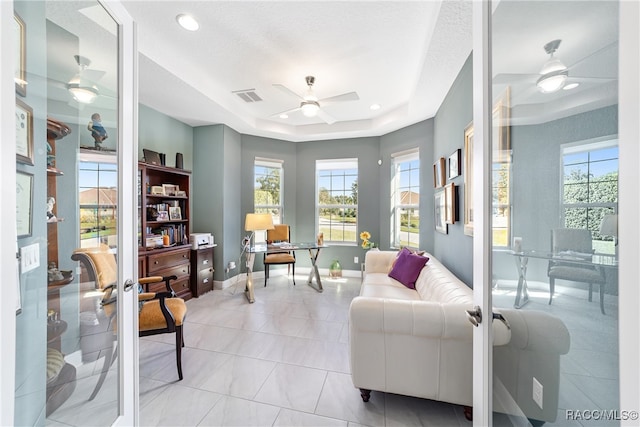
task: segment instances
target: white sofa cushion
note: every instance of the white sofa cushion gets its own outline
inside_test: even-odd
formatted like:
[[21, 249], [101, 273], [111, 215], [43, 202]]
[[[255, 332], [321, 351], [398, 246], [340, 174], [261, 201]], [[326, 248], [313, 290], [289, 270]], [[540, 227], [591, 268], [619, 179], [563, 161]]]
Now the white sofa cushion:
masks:
[[408, 288], [396, 280], [391, 278], [385, 273], [370, 273], [364, 278], [362, 287], [361, 288], [360, 296], [381, 298], [385, 298], [405, 300], [420, 300], [419, 294], [414, 290]]

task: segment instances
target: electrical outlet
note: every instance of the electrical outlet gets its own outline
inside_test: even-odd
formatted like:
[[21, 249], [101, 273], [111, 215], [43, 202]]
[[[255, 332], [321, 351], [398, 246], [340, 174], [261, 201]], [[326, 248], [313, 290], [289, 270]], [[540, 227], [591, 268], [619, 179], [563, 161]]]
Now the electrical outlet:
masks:
[[541, 408], [539, 409], [543, 409], [543, 387], [541, 383], [534, 377], [533, 378], [533, 388], [532, 395], [534, 402]]
[[356, 255], [354, 258], [354, 263], [356, 263], [356, 265], [359, 261], [359, 259]]

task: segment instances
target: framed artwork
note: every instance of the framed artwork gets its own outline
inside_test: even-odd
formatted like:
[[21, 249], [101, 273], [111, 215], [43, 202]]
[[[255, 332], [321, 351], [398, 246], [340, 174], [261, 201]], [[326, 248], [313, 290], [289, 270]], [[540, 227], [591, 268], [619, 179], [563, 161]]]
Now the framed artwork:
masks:
[[444, 190], [445, 196], [445, 222], [448, 224], [454, 224], [456, 220], [457, 213], [456, 192], [456, 187], [454, 183], [449, 183], [451, 184], [446, 185]]
[[16, 217], [17, 237], [19, 238], [31, 236], [32, 232], [33, 212], [33, 175], [25, 172], [17, 171], [16, 174]]
[[34, 166], [34, 160], [33, 149], [34, 145], [33, 136], [33, 112], [32, 108], [22, 101], [16, 98], [16, 108], [15, 112], [16, 124], [16, 161]]
[[450, 180], [460, 175], [461, 159], [461, 149], [457, 149], [449, 156], [448, 161], [448, 179]]
[[473, 236], [473, 153], [473, 123], [471, 123], [465, 128], [464, 135], [464, 234], [466, 235]]
[[16, 34], [15, 41], [16, 39], [15, 52], [15, 72], [14, 77], [16, 93], [23, 97], [26, 96], [27, 83], [26, 78], [26, 27], [25, 23], [20, 16], [14, 13], [14, 30]]
[[169, 215], [168, 211], [164, 210], [165, 211], [158, 211], [158, 215], [156, 219], [156, 221], [168, 221], [169, 219]]
[[447, 234], [448, 230], [447, 225], [445, 218], [446, 202], [445, 191], [439, 190], [434, 193], [434, 206], [435, 210], [434, 214], [435, 226], [436, 231], [441, 232], [439, 233]]
[[510, 135], [510, 89], [508, 86], [505, 91], [497, 98], [492, 111], [492, 159], [494, 163], [505, 163], [510, 162], [511, 158]]
[[169, 219], [172, 220], [180, 220], [182, 219], [181, 214], [181, 208], [179, 207], [175, 207], [171, 206], [170, 208], [169, 206]]
[[444, 186], [445, 180], [445, 166], [446, 162], [444, 157], [440, 157], [433, 166], [433, 170], [434, 188], [439, 188]]
[[178, 185], [170, 184], [162, 184], [164, 195], [169, 196], [175, 196], [178, 191], [179, 191], [179, 187]]

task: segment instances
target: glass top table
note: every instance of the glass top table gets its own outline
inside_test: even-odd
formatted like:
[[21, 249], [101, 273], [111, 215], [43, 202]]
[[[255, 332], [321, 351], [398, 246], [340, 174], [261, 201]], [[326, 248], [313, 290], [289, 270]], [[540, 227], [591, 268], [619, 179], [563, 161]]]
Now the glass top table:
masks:
[[[317, 260], [319, 256], [321, 249], [328, 247], [327, 245], [319, 245], [315, 243], [307, 242], [294, 243], [284, 242], [283, 243], [263, 244], [258, 244], [249, 248], [246, 253], [247, 278], [245, 290], [245, 295], [250, 303], [255, 302], [254, 284], [253, 282], [252, 271], [256, 253], [273, 253], [304, 250], [308, 251], [312, 267], [306, 283], [318, 292], [323, 292], [323, 288], [317, 264]], [[312, 285], [315, 277], [316, 286]]]
[[595, 253], [591, 254], [572, 251], [550, 252], [551, 251], [528, 250], [517, 252], [509, 250], [504, 252], [510, 253], [515, 257], [516, 265], [518, 272], [518, 282], [514, 307], [518, 309], [522, 307], [529, 302], [528, 287], [526, 278], [528, 261], [530, 258], [547, 260], [560, 261], [563, 263], [592, 266], [598, 268], [618, 268], [618, 261], [616, 255]]

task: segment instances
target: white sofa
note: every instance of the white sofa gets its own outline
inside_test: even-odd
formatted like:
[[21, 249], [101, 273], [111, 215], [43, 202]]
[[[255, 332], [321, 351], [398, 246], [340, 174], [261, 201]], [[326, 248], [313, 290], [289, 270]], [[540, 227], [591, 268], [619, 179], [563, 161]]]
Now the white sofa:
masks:
[[[352, 301], [349, 312], [350, 332], [350, 358], [352, 379], [366, 403], [372, 390], [412, 396], [463, 405], [468, 415], [472, 404], [472, 344], [473, 328], [464, 311], [473, 307], [473, 291], [430, 254], [423, 254], [430, 259], [421, 271], [415, 285], [416, 289], [410, 289], [387, 275], [398, 252], [388, 251], [370, 251], [366, 254], [364, 274], [360, 295]], [[563, 323], [558, 319], [545, 313], [505, 309], [500, 311], [510, 324], [511, 330], [501, 321], [493, 321], [494, 345], [494, 364], [498, 378], [495, 382], [501, 382], [528, 419], [555, 421], [557, 411], [560, 355], [566, 353], [569, 347], [569, 334]], [[544, 386], [544, 412], [532, 400], [532, 379], [534, 375]], [[503, 407], [493, 408], [506, 413], [516, 412], [507, 401]]]

